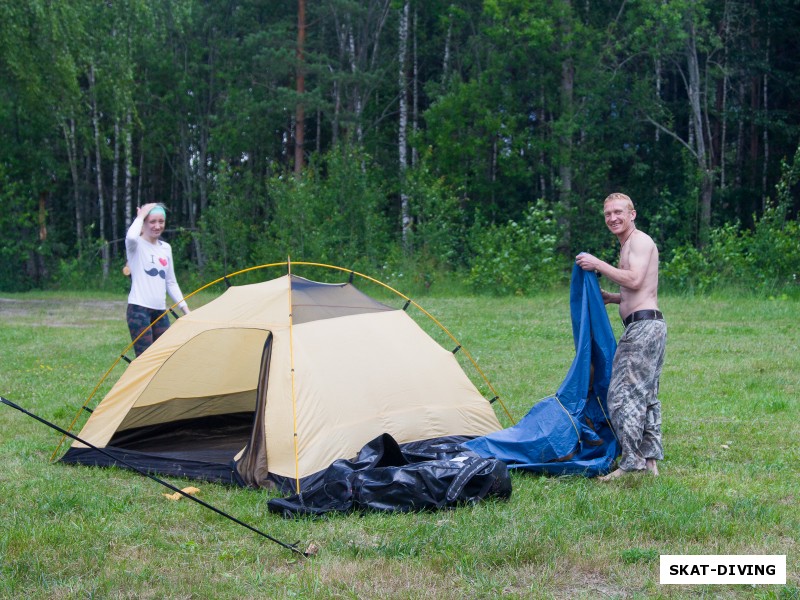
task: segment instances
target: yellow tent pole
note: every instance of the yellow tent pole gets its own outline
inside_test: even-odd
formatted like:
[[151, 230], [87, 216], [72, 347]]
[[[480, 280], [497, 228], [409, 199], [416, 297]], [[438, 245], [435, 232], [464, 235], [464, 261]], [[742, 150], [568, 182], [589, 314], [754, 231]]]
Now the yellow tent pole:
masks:
[[291, 262], [290, 257], [287, 260], [288, 286], [289, 333], [290, 367], [291, 380], [292, 400], [293, 428], [293, 438], [295, 461], [295, 468], [296, 494], [300, 493], [299, 453], [298, 438], [296, 400], [295, 372], [294, 359], [293, 330], [293, 309], [291, 271]]

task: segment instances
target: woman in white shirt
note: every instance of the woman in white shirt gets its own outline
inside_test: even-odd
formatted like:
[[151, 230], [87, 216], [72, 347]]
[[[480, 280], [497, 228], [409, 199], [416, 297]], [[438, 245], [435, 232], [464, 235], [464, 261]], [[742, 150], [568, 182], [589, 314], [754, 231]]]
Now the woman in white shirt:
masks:
[[[131, 278], [131, 288], [128, 300], [127, 320], [136, 355], [140, 355], [170, 326], [167, 314], [159, 319], [166, 309], [166, 292], [186, 315], [190, 312], [176, 279], [174, 271], [172, 253], [170, 245], [160, 239], [165, 227], [165, 207], [159, 203], [149, 203], [137, 209], [137, 216], [131, 225], [126, 236], [126, 252]], [[144, 329], [148, 330], [139, 337]]]

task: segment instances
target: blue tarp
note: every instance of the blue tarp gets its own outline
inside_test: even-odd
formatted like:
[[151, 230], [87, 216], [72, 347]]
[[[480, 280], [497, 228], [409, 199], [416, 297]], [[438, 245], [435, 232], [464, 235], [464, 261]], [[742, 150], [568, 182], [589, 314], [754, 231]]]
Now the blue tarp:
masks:
[[607, 418], [606, 398], [616, 346], [616, 341], [601, 294], [596, 274], [581, 270], [577, 265], [573, 267], [570, 294], [570, 307], [576, 355], [564, 380], [555, 395], [539, 401], [519, 423], [511, 427], [464, 443], [469, 449], [486, 458], [495, 458], [507, 463], [508, 467], [556, 475], [583, 475], [590, 477], [607, 473], [618, 454], [618, 444]]

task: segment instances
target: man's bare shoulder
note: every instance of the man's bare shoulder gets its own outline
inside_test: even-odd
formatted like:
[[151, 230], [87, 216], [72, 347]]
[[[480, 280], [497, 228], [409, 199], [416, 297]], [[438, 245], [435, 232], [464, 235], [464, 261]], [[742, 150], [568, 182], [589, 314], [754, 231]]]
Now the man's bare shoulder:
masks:
[[637, 254], [643, 254], [653, 252], [658, 253], [657, 247], [653, 239], [646, 233], [640, 230], [636, 230], [636, 234], [632, 236], [630, 245], [633, 252]]
[[637, 229], [635, 234], [631, 240], [638, 245], [655, 245], [654, 240], [645, 232], [641, 230]]

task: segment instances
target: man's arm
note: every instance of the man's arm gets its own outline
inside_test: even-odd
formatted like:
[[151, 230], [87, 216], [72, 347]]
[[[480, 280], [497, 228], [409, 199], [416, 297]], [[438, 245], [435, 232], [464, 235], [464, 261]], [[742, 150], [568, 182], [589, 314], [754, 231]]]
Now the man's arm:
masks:
[[639, 290], [643, 285], [651, 255], [655, 247], [645, 236], [635, 236], [631, 241], [631, 245], [627, 258], [628, 268], [624, 269], [617, 268], [588, 253], [581, 253], [576, 258], [576, 263], [583, 269], [589, 271], [596, 271], [622, 287], [632, 290]]

